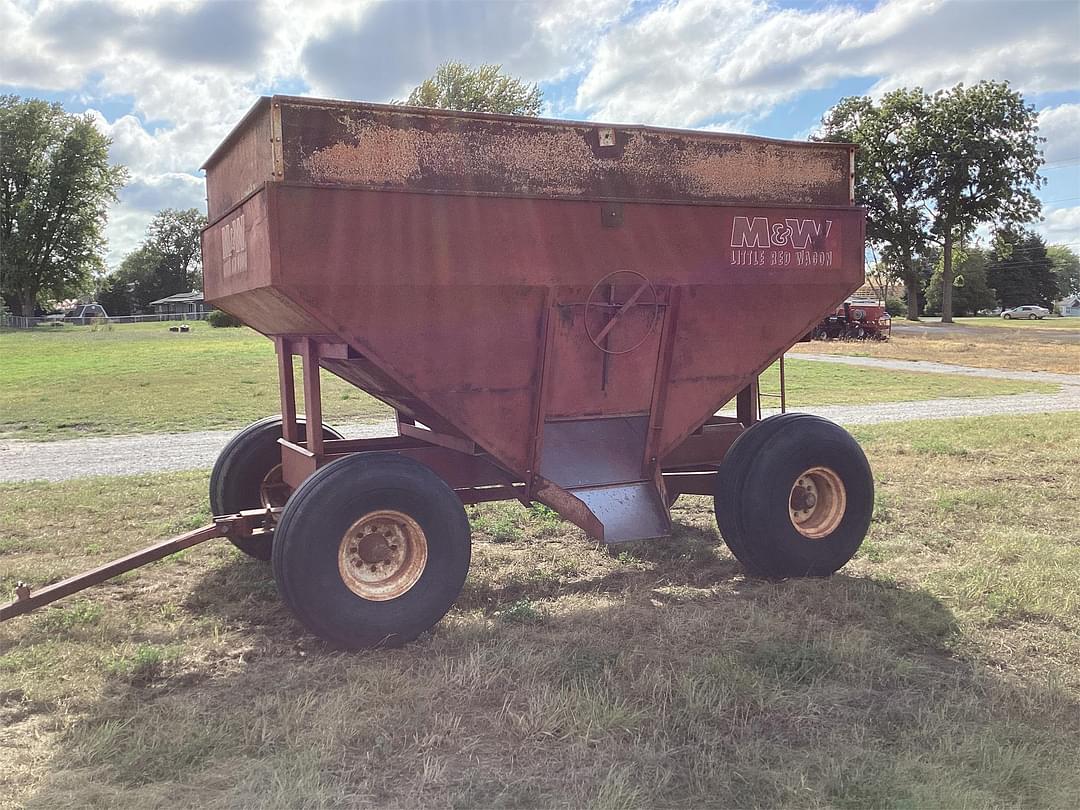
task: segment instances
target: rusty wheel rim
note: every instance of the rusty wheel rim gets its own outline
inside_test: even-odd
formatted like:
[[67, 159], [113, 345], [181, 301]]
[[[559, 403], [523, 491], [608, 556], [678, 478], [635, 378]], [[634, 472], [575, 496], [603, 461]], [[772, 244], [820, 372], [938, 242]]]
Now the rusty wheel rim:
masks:
[[792, 487], [789, 497], [789, 516], [794, 527], [803, 537], [815, 540], [822, 539], [836, 530], [843, 518], [846, 508], [846, 488], [836, 471], [826, 467], [813, 467], [800, 474]]
[[265, 508], [272, 508], [283, 507], [291, 494], [292, 489], [283, 479], [282, 465], [278, 464], [267, 473], [260, 485], [259, 494], [261, 505]]
[[354, 594], [371, 601], [387, 601], [405, 594], [416, 584], [426, 567], [428, 552], [426, 536], [419, 524], [407, 514], [394, 510], [378, 510], [365, 515], [358, 520], [344, 533], [340, 545], [338, 559], [339, 571], [343, 581]]

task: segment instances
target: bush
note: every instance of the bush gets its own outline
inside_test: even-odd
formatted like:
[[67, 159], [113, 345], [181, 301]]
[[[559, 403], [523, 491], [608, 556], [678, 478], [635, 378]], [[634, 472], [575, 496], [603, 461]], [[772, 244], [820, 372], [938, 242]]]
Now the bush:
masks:
[[907, 305], [902, 299], [896, 298], [888, 298], [886, 301], [886, 311], [893, 317], [899, 317], [906, 316], [907, 312]]
[[207, 322], [213, 327], [239, 327], [243, 325], [239, 319], [221, 310], [214, 310], [207, 315]]

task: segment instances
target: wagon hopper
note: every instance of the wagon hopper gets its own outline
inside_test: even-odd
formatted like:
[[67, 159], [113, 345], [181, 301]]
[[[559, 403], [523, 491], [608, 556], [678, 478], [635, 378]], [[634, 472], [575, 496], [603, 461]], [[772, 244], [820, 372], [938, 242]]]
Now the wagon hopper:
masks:
[[[789, 142], [744, 136], [523, 118], [274, 96], [260, 100], [206, 163], [209, 221], [203, 240], [206, 299], [275, 341], [282, 414], [255, 424], [234, 439], [215, 466], [210, 495], [216, 516], [268, 509], [264, 523], [248, 519], [228, 536], [250, 554], [272, 559], [281, 596], [309, 629], [342, 646], [359, 647], [409, 640], [438, 621], [459, 593], [469, 566], [469, 529], [462, 504], [502, 499], [544, 503], [606, 545], [668, 536], [671, 530], [668, 506], [681, 492], [713, 495], [723, 538], [748, 569], [769, 576], [824, 575], [842, 566], [856, 550], [869, 524], [873, 483], [862, 451], [839, 427], [813, 417], [791, 413], [757, 422], [757, 376], [863, 282], [863, 211], [853, 205], [853, 146]], [[349, 441], [322, 424], [318, 369], [330, 371], [390, 405], [397, 413], [397, 436]], [[302, 382], [292, 379], [295, 355], [302, 357]], [[297, 389], [303, 386], [305, 420], [297, 415]], [[715, 416], [729, 402], [736, 415]]]

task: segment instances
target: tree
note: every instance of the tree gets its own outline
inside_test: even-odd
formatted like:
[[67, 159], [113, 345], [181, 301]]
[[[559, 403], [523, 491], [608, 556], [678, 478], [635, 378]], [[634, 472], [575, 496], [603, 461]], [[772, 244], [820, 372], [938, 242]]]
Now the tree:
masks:
[[123, 316], [135, 314], [135, 306], [133, 300], [134, 283], [126, 276], [122, 276], [120, 272], [114, 272], [100, 278], [97, 287], [94, 298], [106, 311], [111, 316]]
[[924, 202], [926, 191], [926, 158], [918, 132], [920, 122], [924, 119], [929, 99], [921, 89], [902, 89], [887, 93], [878, 104], [868, 97], [847, 97], [825, 113], [817, 140], [849, 142], [860, 146], [856, 156], [856, 201], [867, 208], [867, 238], [880, 256], [879, 264], [905, 285], [908, 320], [918, 320], [920, 280], [915, 258], [924, 251], [927, 238], [927, 214]]
[[159, 212], [148, 226], [146, 238], [138, 248], [125, 257], [119, 269], [102, 279], [99, 289], [99, 302], [111, 313], [143, 311], [149, 308], [150, 302], [174, 294], [202, 288], [202, 275], [200, 233], [207, 220], [197, 209], [178, 210], [166, 209]]
[[987, 269], [988, 282], [996, 290], [999, 303], [1004, 308], [1032, 304], [1038, 304], [1051, 309], [1058, 292], [1058, 282], [1043, 239], [1030, 231], [1007, 229], [998, 232], [995, 238], [996, 257], [989, 262]]
[[962, 85], [934, 94], [921, 127], [918, 151], [926, 157], [927, 197], [933, 212], [932, 230], [941, 241], [943, 256], [941, 301], [943, 322], [952, 322], [954, 281], [954, 244], [982, 224], [994, 224], [1001, 228], [1022, 224], [1037, 218], [1042, 206], [1034, 193], [1043, 183], [1038, 171], [1043, 162], [1035, 108], [1025, 104], [1021, 95], [1009, 89], [1008, 82], [983, 81], [967, 89]]
[[41, 297], [61, 298], [83, 291], [93, 269], [102, 267], [103, 228], [108, 204], [114, 201], [127, 176], [125, 168], [108, 163], [109, 140], [97, 130], [90, 116], [68, 115], [60, 105], [11, 95], [0, 96], [0, 289], [24, 315], [31, 316]]
[[[995, 290], [989, 286], [987, 273], [988, 253], [977, 247], [970, 248], [960, 245], [954, 251], [954, 257], [953, 306], [955, 315], [975, 315], [981, 310], [992, 309], [997, 303]], [[943, 286], [942, 282], [943, 270], [943, 257], [938, 258], [930, 284], [927, 288], [926, 297], [927, 312], [934, 313], [941, 311]]]
[[533, 116], [539, 115], [543, 99], [543, 93], [536, 84], [529, 85], [516, 78], [503, 74], [501, 65], [486, 64], [475, 67], [458, 62], [446, 62], [438, 67], [433, 76], [414, 88], [407, 100], [407, 105], [468, 111]]
[[1057, 283], [1058, 289], [1057, 293], [1059, 298], [1080, 294], [1080, 257], [1070, 248], [1064, 245], [1053, 245], [1046, 248]]

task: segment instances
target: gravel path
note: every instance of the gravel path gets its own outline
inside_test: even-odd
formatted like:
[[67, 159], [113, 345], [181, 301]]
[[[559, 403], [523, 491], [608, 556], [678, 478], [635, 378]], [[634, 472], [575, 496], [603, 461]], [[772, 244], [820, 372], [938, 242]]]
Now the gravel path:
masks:
[[[76, 439], [48, 442], [0, 441], [0, 482], [35, 480], [57, 481], [99, 475], [116, 475], [209, 468], [235, 430]], [[824, 406], [800, 409], [844, 424], [853, 425], [921, 419], [943, 419], [972, 416], [1080, 411], [1080, 375], [1013, 371], [887, 359], [803, 354], [794, 354], [793, 358], [897, 370], [956, 374], [1061, 384], [1059, 394], [1025, 394], [971, 398], [955, 398], [849, 406]], [[335, 426], [348, 438], [394, 435], [395, 423], [391, 421]]]
[[[0, 441], [0, 482], [35, 480], [59, 481], [90, 476], [139, 474], [154, 472], [211, 468], [224, 445], [238, 430], [226, 430], [74, 439], [46, 442]], [[392, 419], [384, 422], [335, 426], [346, 438], [358, 438], [395, 435], [397, 427]]]

